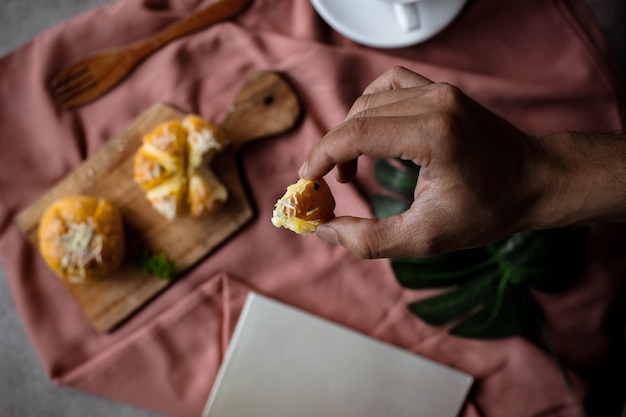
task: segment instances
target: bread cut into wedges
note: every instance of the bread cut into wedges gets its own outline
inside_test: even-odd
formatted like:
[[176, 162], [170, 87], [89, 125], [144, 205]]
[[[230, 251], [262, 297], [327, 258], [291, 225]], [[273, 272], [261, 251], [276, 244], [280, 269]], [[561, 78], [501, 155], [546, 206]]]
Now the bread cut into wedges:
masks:
[[229, 143], [222, 129], [197, 115], [188, 115], [181, 121], [174, 120], [160, 124], [143, 137], [141, 146], [136, 153], [134, 163], [134, 180], [144, 189], [147, 199], [155, 210], [169, 220], [188, 214], [197, 217], [212, 215], [224, 204], [228, 197], [228, 190], [211, 169], [212, 158]]

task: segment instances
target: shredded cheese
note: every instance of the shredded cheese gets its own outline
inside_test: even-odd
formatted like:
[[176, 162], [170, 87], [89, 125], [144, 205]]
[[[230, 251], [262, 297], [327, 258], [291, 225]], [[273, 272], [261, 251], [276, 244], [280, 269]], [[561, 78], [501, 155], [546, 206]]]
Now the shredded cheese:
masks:
[[[293, 194], [288, 191], [284, 198], [277, 201], [273, 215], [271, 220], [273, 225], [277, 227], [284, 227], [299, 234], [312, 234], [320, 223], [320, 220], [306, 220], [296, 217], [296, 208], [298, 204], [297, 194], [293, 193]], [[309, 212], [311, 213], [316, 211], [319, 209], [315, 208]]]
[[189, 163], [192, 168], [196, 168], [200, 166], [203, 156], [210, 150], [220, 151], [223, 147], [216, 139], [212, 131], [208, 129], [204, 129], [196, 131], [189, 130], [188, 142], [190, 146], [190, 159]]
[[177, 137], [176, 129], [171, 126], [167, 126], [160, 135], [155, 135], [152, 142], [157, 148], [167, 152], [169, 152], [174, 149], [175, 149], [175, 145]]
[[68, 231], [61, 236], [61, 241], [65, 250], [64, 255], [61, 260], [61, 268], [77, 274], [70, 276], [70, 281], [75, 282], [82, 282], [86, 276], [86, 267], [90, 262], [95, 260], [98, 264], [102, 264], [102, 254], [104, 239], [102, 235], [96, 233], [92, 220], [90, 219], [86, 222], [76, 223], [72, 222], [68, 223]]
[[152, 200], [152, 205], [153, 203], [155, 209], [163, 215], [166, 219], [171, 220], [176, 216], [177, 206], [175, 198], [168, 198], [164, 197], [164, 198], [157, 200]]

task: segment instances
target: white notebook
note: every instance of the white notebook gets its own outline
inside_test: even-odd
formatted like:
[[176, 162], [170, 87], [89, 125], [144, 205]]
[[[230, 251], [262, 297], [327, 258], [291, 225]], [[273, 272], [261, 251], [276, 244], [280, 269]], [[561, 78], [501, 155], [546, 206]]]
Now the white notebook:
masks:
[[377, 340], [308, 313], [251, 292], [248, 297], [203, 413], [204, 417], [457, 417], [473, 380], [472, 376]]

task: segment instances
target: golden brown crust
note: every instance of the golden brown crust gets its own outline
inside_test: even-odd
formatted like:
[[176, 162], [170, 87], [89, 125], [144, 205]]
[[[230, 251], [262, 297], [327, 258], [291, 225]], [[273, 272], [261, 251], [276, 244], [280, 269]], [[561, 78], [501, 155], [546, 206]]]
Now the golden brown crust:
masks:
[[142, 145], [136, 153], [134, 163], [134, 179], [146, 192], [146, 196], [154, 208], [169, 220], [187, 213], [196, 217], [207, 216], [217, 211], [227, 199], [229, 192], [210, 169], [210, 164], [213, 157], [227, 145], [228, 141], [222, 129], [197, 115], [188, 115], [181, 121], [170, 121], [160, 125], [144, 136]]
[[209, 216], [219, 210], [228, 197], [228, 190], [219, 180], [212, 171], [205, 169], [200, 169], [189, 178], [188, 204], [191, 215], [197, 217]]
[[301, 179], [297, 182], [287, 187], [287, 190], [283, 197], [277, 201], [275, 208], [273, 212], [272, 223], [277, 227], [284, 227], [298, 234], [309, 234], [314, 232], [320, 224], [334, 217], [335, 200], [330, 189], [324, 179], [320, 179], [314, 180], [309, 180]]
[[118, 269], [124, 259], [125, 243], [123, 222], [119, 210], [111, 203], [105, 199], [85, 196], [73, 196], [57, 200], [48, 207], [41, 218], [38, 230], [39, 247], [44, 260], [60, 279], [70, 283], [79, 283], [91, 279], [103, 278]]
[[187, 131], [182, 126], [179, 121], [170, 121], [160, 125], [144, 136], [142, 140], [142, 145], [135, 155], [134, 164], [135, 181], [145, 189], [151, 189], [173, 177], [183, 175], [184, 171], [186, 154], [186, 141]]
[[197, 217], [209, 216], [219, 210], [228, 198], [228, 190], [210, 168], [211, 162], [215, 155], [223, 150], [228, 144], [228, 139], [222, 129], [197, 115], [187, 115], [182, 122], [182, 126], [187, 129], [188, 163], [187, 171], [188, 185], [188, 195], [187, 199], [190, 215]]

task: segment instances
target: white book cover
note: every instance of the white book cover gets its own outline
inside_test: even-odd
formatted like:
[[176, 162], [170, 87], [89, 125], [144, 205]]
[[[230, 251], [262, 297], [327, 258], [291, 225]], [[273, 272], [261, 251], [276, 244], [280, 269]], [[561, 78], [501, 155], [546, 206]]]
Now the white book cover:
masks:
[[203, 413], [204, 417], [457, 417], [473, 381], [472, 376], [287, 305], [252, 292], [248, 297]]

